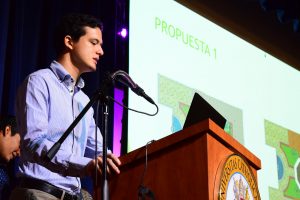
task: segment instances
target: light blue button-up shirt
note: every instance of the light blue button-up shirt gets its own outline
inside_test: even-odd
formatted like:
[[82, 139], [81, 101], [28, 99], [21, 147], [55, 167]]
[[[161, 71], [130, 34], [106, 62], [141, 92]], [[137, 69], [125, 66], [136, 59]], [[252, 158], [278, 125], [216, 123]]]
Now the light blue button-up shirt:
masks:
[[[79, 176], [82, 176], [84, 167], [89, 163], [94, 155], [95, 143], [95, 122], [93, 116], [93, 110], [91, 107], [83, 118], [65, 140], [51, 162], [45, 162], [42, 158], [45, 153], [54, 145], [86, 105], [89, 101], [88, 96], [80, 89], [85, 85], [81, 78], [75, 83], [69, 73], [58, 62], [53, 61], [48, 69], [39, 70], [29, 75], [19, 89], [16, 103], [17, 117], [21, 136], [21, 154], [19, 166], [20, 171], [18, 176], [25, 176], [44, 180], [54, 185], [72, 192], [77, 193], [81, 187]], [[102, 137], [100, 131], [97, 129], [98, 137], [98, 154], [102, 153]]]

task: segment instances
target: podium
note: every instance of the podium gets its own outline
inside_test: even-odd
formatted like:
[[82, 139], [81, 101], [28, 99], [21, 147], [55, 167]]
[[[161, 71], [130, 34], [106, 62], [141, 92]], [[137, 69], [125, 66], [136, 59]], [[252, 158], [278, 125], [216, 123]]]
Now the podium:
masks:
[[[222, 165], [228, 156], [235, 154], [240, 155], [247, 163], [255, 179], [257, 179], [257, 172], [261, 167], [261, 163], [259, 159], [232, 137], [212, 121], [208, 119], [147, 145], [147, 168], [144, 175], [143, 184], [154, 193], [156, 200], [165, 200], [169, 199], [184, 200], [195, 199], [208, 200], [215, 200], [220, 199], [219, 193], [220, 177], [222, 170]], [[109, 178], [109, 195], [111, 200], [127, 200], [138, 199], [138, 193], [145, 167], [145, 163], [146, 147], [144, 146], [125, 155], [120, 157], [122, 164], [120, 167], [121, 174], [113, 176]], [[100, 197], [100, 189], [97, 189], [98, 195]]]

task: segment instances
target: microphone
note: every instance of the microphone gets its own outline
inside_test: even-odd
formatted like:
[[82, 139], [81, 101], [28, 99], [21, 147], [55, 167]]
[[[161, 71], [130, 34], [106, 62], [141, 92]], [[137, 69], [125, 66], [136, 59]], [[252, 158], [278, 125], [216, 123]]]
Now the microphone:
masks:
[[136, 84], [127, 73], [121, 70], [117, 70], [117, 71], [110, 75], [110, 77], [113, 81], [117, 81], [123, 84], [128, 87], [136, 94], [143, 97], [144, 98], [149, 102], [153, 104], [155, 104], [155, 102], [145, 93], [143, 89]]

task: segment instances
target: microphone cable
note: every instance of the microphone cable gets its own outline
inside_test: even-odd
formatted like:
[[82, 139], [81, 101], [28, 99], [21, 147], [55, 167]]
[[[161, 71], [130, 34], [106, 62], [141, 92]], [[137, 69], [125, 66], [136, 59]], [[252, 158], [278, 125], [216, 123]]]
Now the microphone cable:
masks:
[[148, 145], [154, 142], [156, 140], [152, 140], [148, 142], [147, 142], [145, 146], [145, 164], [143, 173], [141, 179], [140, 184], [138, 188], [138, 200], [145, 200], [147, 196], [148, 197], [152, 200], [155, 200], [155, 196], [153, 192], [149, 188], [144, 185], [144, 180], [148, 165]]
[[114, 99], [113, 97], [109, 96], [107, 97], [112, 100], [116, 103], [122, 107], [126, 109], [137, 113], [144, 114], [150, 116], [154, 116], [159, 112], [159, 108], [156, 104], [152, 104], [155, 105], [156, 109], [156, 112], [152, 114], [145, 112], [133, 109], [128, 107]]

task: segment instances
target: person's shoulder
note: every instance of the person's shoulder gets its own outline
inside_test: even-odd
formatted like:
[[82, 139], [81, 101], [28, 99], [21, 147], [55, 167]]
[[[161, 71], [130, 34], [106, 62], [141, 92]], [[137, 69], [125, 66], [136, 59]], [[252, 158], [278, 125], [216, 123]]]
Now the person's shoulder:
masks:
[[29, 74], [25, 80], [25, 82], [32, 81], [39, 81], [43, 80], [46, 81], [53, 78], [53, 74], [49, 68], [43, 68], [45, 69], [40, 69], [30, 74]]
[[43, 77], [47, 77], [51, 74], [51, 70], [48, 68], [43, 68], [45, 69], [40, 69], [28, 75], [30, 76], [27, 77], [32, 77], [36, 76], [40, 77], [38, 76]]
[[49, 81], [51, 82], [52, 81], [48, 79], [52, 79], [51, 70], [48, 68], [43, 68], [45, 69], [40, 69], [36, 71], [35, 71], [27, 76], [20, 86], [20, 88], [31, 86], [40, 87], [46, 86]]

